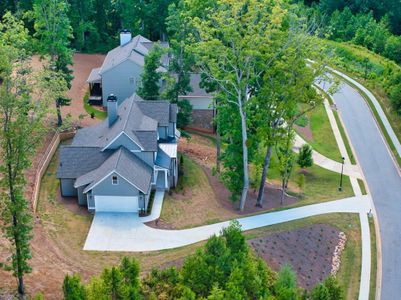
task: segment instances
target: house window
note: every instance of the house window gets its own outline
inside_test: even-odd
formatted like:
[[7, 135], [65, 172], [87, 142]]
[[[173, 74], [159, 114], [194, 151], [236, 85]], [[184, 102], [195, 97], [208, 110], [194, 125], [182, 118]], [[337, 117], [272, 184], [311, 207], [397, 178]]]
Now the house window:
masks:
[[112, 184], [114, 185], [118, 185], [118, 177], [114, 175], [112, 177]]
[[134, 84], [135, 82], [135, 78], [133, 77], [129, 77], [130, 84]]

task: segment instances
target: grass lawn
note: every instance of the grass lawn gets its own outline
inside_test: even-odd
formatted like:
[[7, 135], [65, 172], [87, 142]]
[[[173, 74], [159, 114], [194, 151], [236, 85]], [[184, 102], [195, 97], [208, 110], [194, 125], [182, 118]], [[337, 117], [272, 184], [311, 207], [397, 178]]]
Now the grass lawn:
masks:
[[179, 177], [178, 185], [176, 189], [165, 195], [163, 206], [160, 218], [176, 228], [184, 228], [193, 227], [201, 225], [213, 223], [237, 217], [235, 213], [222, 206], [219, 202], [211, 185], [205, 173], [199, 164], [187, 156], [184, 156], [184, 175]]
[[[350, 180], [348, 176], [343, 176], [343, 191], [339, 193], [338, 189], [340, 181], [340, 174], [327, 170], [316, 165], [314, 165], [304, 171], [301, 170], [299, 166], [295, 164], [294, 169], [290, 178], [289, 187], [289, 194], [292, 194], [302, 199], [294, 205], [298, 206], [317, 203], [332, 200], [354, 196]], [[280, 174], [278, 168], [278, 164], [275, 156], [273, 154], [272, 158], [271, 167], [268, 174], [268, 179], [273, 182], [279, 184], [280, 180]], [[305, 176], [304, 186], [299, 186], [300, 176]]]
[[[164, 201], [160, 219], [173, 228], [185, 228], [214, 223], [244, 216], [224, 205], [219, 191], [214, 190], [200, 164], [185, 154], [184, 159], [184, 176], [179, 177], [179, 182], [176, 190], [166, 194]], [[339, 193], [338, 189], [340, 178], [338, 173], [332, 172], [316, 166], [309, 168], [303, 173], [305, 177], [305, 184], [301, 189], [297, 184], [301, 175], [299, 166], [295, 166], [294, 171], [290, 180], [288, 193], [296, 197], [300, 200], [288, 206], [279, 207], [271, 210], [280, 210], [300, 206], [354, 196], [348, 175], [343, 177], [343, 191]], [[269, 181], [280, 186], [280, 177], [275, 158], [274, 156], [269, 173]]]
[[[142, 272], [149, 272], [152, 268], [167, 265], [174, 261], [182, 259], [195, 251], [199, 244], [192, 245], [177, 249], [160, 251], [136, 253], [112, 252], [82, 251], [82, 249], [93, 218], [84, 208], [79, 209], [77, 204], [76, 199], [66, 200], [72, 202], [68, 203], [62, 203], [59, 199], [59, 182], [56, 178], [57, 164], [57, 153], [56, 153], [42, 181], [37, 212], [39, 218], [42, 226], [48, 237], [49, 242], [54, 246], [61, 255], [62, 263], [53, 262], [49, 259], [47, 266], [49, 268], [61, 268], [60, 273], [71, 272], [78, 269], [85, 281], [91, 276], [99, 273], [106, 267], [118, 264], [123, 256], [135, 257], [140, 263]], [[49, 276], [44, 272], [36, 275], [37, 285], [48, 286]], [[62, 282], [57, 282], [51, 287], [60, 289], [61, 293]], [[38, 245], [33, 244], [34, 253], [43, 246], [42, 243]], [[41, 268], [41, 264], [36, 268]]]
[[105, 111], [101, 111], [95, 108], [88, 103], [89, 95], [89, 90], [85, 95], [83, 99], [84, 108], [86, 112], [90, 115], [93, 113], [94, 117], [98, 119], [102, 120], [106, 119], [107, 115], [107, 112]]
[[340, 283], [344, 288], [345, 292], [345, 299], [357, 299], [358, 297], [360, 279], [361, 263], [361, 238], [359, 218], [357, 214], [344, 214], [336, 213], [312, 217], [290, 222], [265, 227], [249, 231], [245, 233], [247, 239], [258, 237], [266, 234], [292, 230], [308, 226], [314, 224], [327, 224], [336, 227], [347, 235], [347, 240], [341, 259], [340, 271], [337, 273], [337, 277]]
[[312, 138], [308, 137], [300, 132], [299, 132], [302, 137], [312, 146], [314, 150], [327, 157], [338, 162], [341, 162], [341, 155], [336, 142], [325, 108], [323, 104], [317, 106], [314, 110], [308, 112], [306, 116], [309, 121], [309, 126], [312, 134]]
[[376, 238], [376, 234], [374, 220], [375, 219], [371, 218], [370, 217], [369, 222], [371, 241], [371, 269], [370, 286], [369, 299], [374, 300], [375, 298], [376, 291], [377, 269], [377, 255]]

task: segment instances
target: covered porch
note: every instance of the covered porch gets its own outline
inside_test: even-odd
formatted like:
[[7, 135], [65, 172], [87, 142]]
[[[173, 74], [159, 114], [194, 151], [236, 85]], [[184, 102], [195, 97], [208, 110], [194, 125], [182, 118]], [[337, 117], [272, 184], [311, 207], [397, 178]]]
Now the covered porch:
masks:
[[100, 68], [95, 68], [94, 70], [93, 68], [87, 80], [87, 82], [89, 85], [89, 96], [88, 103], [92, 105], [102, 105], [102, 86], [101, 77], [99, 74]]

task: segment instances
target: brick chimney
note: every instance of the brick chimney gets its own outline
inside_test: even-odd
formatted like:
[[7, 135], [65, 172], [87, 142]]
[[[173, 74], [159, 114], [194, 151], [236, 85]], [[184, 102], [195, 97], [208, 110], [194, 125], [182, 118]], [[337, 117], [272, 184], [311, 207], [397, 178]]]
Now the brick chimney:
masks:
[[118, 117], [118, 111], [117, 113], [118, 103], [117, 98], [114, 94], [110, 94], [107, 99], [107, 107], [108, 119], [109, 127], [111, 127], [117, 119]]

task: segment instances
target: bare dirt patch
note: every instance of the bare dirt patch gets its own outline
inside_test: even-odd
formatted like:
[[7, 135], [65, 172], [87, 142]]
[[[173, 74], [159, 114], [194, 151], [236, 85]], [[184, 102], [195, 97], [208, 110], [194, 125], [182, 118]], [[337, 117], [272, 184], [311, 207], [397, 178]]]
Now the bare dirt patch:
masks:
[[258, 255], [264, 259], [273, 270], [279, 271], [282, 266], [286, 264], [290, 264], [297, 275], [298, 282], [300, 286], [307, 289], [311, 289], [318, 283], [326, 279], [330, 274], [332, 267], [332, 258], [336, 247], [340, 240], [339, 236], [340, 230], [332, 226], [325, 224], [317, 224], [293, 230], [270, 234], [256, 238], [250, 239], [248, 242]]
[[[68, 114], [70, 114], [73, 120], [77, 122], [80, 115], [84, 115], [86, 117], [81, 121], [79, 121], [79, 125], [84, 127], [99, 122], [97, 119], [91, 119], [84, 109], [83, 104], [83, 99], [85, 94], [88, 89], [88, 85], [86, 81], [92, 69], [101, 66], [106, 55], [98, 54], [91, 54], [75, 53], [73, 57], [73, 63], [72, 67], [74, 79], [71, 83], [71, 88], [68, 92], [68, 95], [72, 100], [70, 105], [62, 107], [62, 113], [64, 117]], [[43, 63], [39, 58], [39, 56], [34, 56], [32, 60], [32, 65], [33, 69], [38, 70], [42, 67]]]

